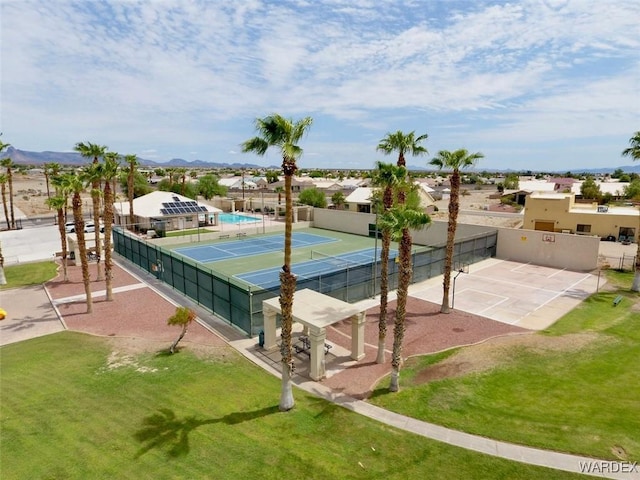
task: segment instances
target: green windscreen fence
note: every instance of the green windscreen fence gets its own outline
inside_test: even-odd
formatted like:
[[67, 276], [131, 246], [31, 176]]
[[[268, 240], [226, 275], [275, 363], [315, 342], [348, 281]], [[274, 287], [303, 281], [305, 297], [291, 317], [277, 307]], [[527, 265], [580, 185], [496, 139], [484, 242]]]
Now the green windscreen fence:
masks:
[[[262, 301], [279, 295], [279, 287], [268, 289], [259, 288], [232, 277], [223, 275], [201, 264], [162, 247], [146, 241], [120, 228], [114, 228], [113, 233], [115, 252], [191, 299], [198, 304], [251, 336], [257, 335], [263, 327]], [[380, 260], [369, 264], [349, 266], [309, 278], [298, 279], [297, 290], [308, 288], [350, 303], [373, 297], [380, 293]], [[468, 265], [496, 255], [497, 230], [464, 239], [457, 242], [454, 249], [454, 266]], [[418, 246], [412, 255], [413, 265], [412, 283], [420, 282], [442, 274], [444, 270], [445, 246], [427, 247]], [[388, 262], [389, 290], [397, 289], [398, 265], [393, 259]]]

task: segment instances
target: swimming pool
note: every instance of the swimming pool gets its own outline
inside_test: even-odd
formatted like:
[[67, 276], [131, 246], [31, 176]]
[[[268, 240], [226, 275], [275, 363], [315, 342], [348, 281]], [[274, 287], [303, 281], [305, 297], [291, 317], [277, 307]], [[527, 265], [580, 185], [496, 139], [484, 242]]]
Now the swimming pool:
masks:
[[235, 223], [233, 224], [241, 223], [256, 222], [260, 220], [255, 217], [232, 213], [220, 213], [218, 216], [221, 223]]

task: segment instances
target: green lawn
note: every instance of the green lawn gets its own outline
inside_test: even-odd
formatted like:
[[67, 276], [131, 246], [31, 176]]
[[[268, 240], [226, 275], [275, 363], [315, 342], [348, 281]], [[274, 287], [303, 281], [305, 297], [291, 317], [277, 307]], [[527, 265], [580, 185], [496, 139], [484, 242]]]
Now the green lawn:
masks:
[[[537, 334], [548, 340], [563, 340], [567, 346], [562, 348], [549, 348], [514, 346], [499, 354], [505, 359], [493, 368], [487, 371], [425, 382], [416, 380], [429, 366], [453, 357], [456, 352], [448, 352], [435, 356], [411, 359], [403, 371], [402, 391], [397, 394], [387, 393], [388, 379], [381, 382], [371, 401], [387, 409], [453, 428], [511, 442], [608, 459], [617, 459], [623, 451], [629, 460], [640, 461], [640, 314], [638, 295], [629, 291], [632, 275], [612, 273], [611, 281], [621, 289], [613, 292], [601, 292], [592, 296], [546, 331]], [[623, 301], [615, 308], [612, 303], [617, 294], [623, 295]]]
[[2, 394], [0, 459], [3, 480], [24, 479], [251, 479], [313, 478], [318, 479], [407, 479], [411, 478], [546, 479], [579, 478], [574, 475], [516, 463], [452, 447], [388, 427], [296, 390], [296, 409], [285, 414], [278, 411], [280, 382], [230, 349], [220, 349], [215, 357], [197, 357], [185, 349], [173, 356], [153, 353], [113, 357], [107, 340], [68, 331], [0, 348]]
[[55, 277], [58, 266], [54, 261], [45, 261], [41, 262], [27, 263], [8, 266], [4, 268], [7, 284], [0, 287], [0, 289], [6, 289], [37, 284], [41, 284]]

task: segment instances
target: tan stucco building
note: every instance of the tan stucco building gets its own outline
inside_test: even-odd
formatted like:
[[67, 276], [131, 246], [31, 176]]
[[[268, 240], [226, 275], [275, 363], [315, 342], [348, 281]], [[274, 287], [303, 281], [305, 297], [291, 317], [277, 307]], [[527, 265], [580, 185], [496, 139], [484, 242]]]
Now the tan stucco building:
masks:
[[532, 194], [526, 198], [523, 228], [533, 230], [596, 236], [613, 240], [635, 242], [637, 238], [640, 225], [640, 210], [635, 207], [615, 207], [599, 205], [595, 203], [575, 203], [575, 193], [563, 193], [539, 192]]

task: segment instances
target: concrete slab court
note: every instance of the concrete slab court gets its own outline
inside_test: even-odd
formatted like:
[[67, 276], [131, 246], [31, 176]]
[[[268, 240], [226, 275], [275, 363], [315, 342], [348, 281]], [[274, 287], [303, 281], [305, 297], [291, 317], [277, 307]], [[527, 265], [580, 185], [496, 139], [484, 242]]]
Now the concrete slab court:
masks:
[[[502, 322], [534, 330], [539, 330], [547, 328], [563, 315], [572, 309], [604, 284], [604, 278], [587, 272], [579, 272], [496, 259], [489, 259], [470, 266], [468, 274], [451, 275], [456, 278], [454, 286], [450, 292], [450, 300], [453, 304], [453, 308]], [[439, 304], [442, 300], [442, 277], [415, 286], [410, 291], [411, 296]]]

